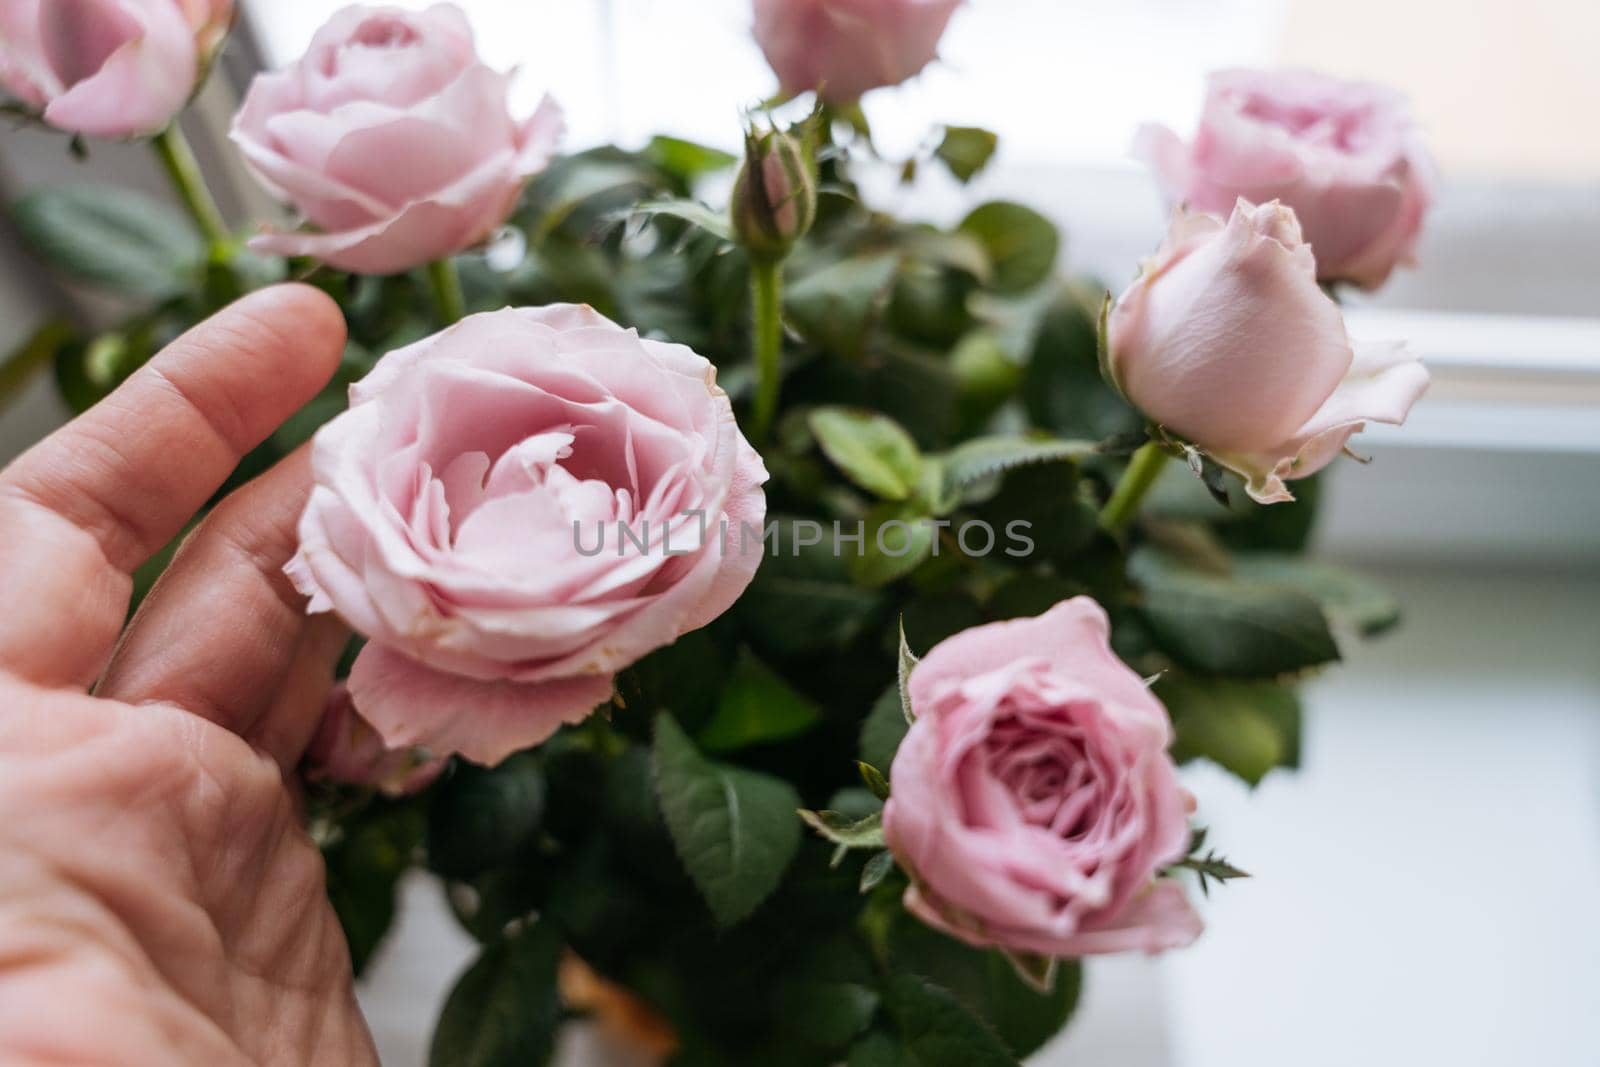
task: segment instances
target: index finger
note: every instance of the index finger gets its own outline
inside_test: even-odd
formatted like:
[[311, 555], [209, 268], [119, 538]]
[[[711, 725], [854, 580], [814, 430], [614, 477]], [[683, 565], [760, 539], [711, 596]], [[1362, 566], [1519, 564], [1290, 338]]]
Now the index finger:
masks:
[[341, 313], [329, 297], [307, 286], [287, 284], [252, 293], [185, 333], [98, 405], [31, 449], [0, 475], [0, 585], [23, 610], [0, 616], [0, 665], [41, 684], [89, 684], [102, 665], [123, 622], [133, 569], [169, 541], [217, 489], [243, 456], [327, 383], [343, 350], [345, 332]]

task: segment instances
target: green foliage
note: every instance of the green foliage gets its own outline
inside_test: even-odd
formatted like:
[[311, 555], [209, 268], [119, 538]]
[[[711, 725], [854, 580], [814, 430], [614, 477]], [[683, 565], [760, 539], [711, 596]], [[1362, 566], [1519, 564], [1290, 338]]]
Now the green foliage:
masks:
[[1056, 967], [1052, 986], [1044, 993], [1019, 975], [1017, 966], [1000, 951], [975, 949], [936, 932], [903, 912], [892, 920], [889, 931], [889, 961], [897, 974], [934, 983], [965, 1010], [960, 1013], [996, 1036], [1010, 1055], [1019, 1060], [1032, 1054], [1059, 1031], [1075, 1010], [1081, 989], [1081, 970], [1076, 961], [1064, 961]]
[[1317, 601], [1331, 622], [1370, 637], [1386, 632], [1400, 621], [1400, 607], [1392, 595], [1372, 581], [1332, 565], [1280, 552], [1239, 553], [1232, 559], [1232, 574], [1239, 579], [1297, 590]]
[[959, 224], [959, 230], [976, 238], [986, 250], [994, 270], [992, 288], [998, 292], [1012, 294], [1023, 292], [1045, 281], [1054, 269], [1060, 243], [1059, 235], [1054, 225], [1037, 211], [1017, 203], [997, 201], [978, 206]]
[[709, 761], [699, 753], [669, 714], [656, 717], [653, 765], [660, 805], [679, 857], [720, 924], [729, 926], [745, 918], [774, 891], [799, 846], [800, 826], [795, 814], [800, 805], [799, 796], [787, 782], [761, 773]]
[[991, 1029], [968, 1013], [952, 993], [916, 976], [900, 975], [891, 979], [886, 992], [885, 1006], [900, 1035], [905, 1062], [922, 1067], [1017, 1067], [1018, 1061]]
[[143, 298], [162, 298], [185, 292], [196, 284], [205, 255], [203, 242], [187, 220], [167, 206], [130, 191], [112, 187], [69, 185], [42, 188], [25, 195], [12, 206], [13, 216], [22, 237], [39, 257], [71, 278], [124, 295]]
[[830, 407], [815, 409], [807, 420], [822, 451], [855, 484], [888, 500], [901, 501], [908, 499], [921, 484], [923, 463], [921, 454], [915, 442], [894, 420], [872, 412]]
[[944, 134], [935, 154], [962, 183], [968, 182], [988, 164], [998, 145], [998, 136], [990, 131], [974, 127], [953, 127], [945, 127]]
[[851, 358], [858, 358], [863, 354], [871, 327], [884, 310], [898, 265], [895, 256], [874, 253], [842, 259], [810, 272], [792, 277], [784, 293], [784, 314], [787, 323], [809, 342]]
[[895, 753], [909, 728], [909, 716], [898, 686], [890, 686], [875, 703], [861, 726], [859, 750], [862, 761], [872, 766], [886, 770], [891, 767]]
[[1238, 677], [1271, 677], [1295, 672], [1337, 660], [1339, 652], [1317, 601], [1297, 590], [1204, 573], [1182, 565], [1154, 551], [1142, 550], [1129, 561], [1130, 572], [1144, 589], [1140, 612], [1160, 647], [1180, 665], [1202, 672]]
[[471, 878], [516, 858], [532, 843], [541, 826], [545, 810], [546, 784], [540, 757], [535, 751], [515, 754], [496, 767], [484, 768], [460, 762], [450, 777], [432, 794], [427, 837], [429, 864], [435, 870], [451, 878]]
[[1153, 689], [1169, 710], [1177, 734], [1172, 753], [1180, 762], [1205, 757], [1254, 786], [1268, 773], [1276, 767], [1297, 767], [1300, 759], [1301, 709], [1293, 690], [1276, 682], [1209, 678], [1172, 674], [1161, 677]]
[[734, 751], [756, 744], [777, 742], [804, 732], [816, 724], [820, 714], [814, 702], [798, 693], [746, 650], [740, 655], [724, 688], [714, 717], [698, 734], [699, 746], [705, 751], [717, 753]]
[[430, 1067], [540, 1067], [551, 1060], [559, 1009], [556, 976], [562, 946], [560, 934], [547, 923], [540, 922], [514, 930], [486, 948], [449, 993], [435, 1031], [429, 1055]]
[[323, 850], [329, 896], [344, 932], [356, 974], [360, 974], [393, 922], [398, 879], [411, 867], [422, 840], [423, 819], [415, 804], [408, 802], [395, 803], [379, 800], [356, 815], [343, 820]]

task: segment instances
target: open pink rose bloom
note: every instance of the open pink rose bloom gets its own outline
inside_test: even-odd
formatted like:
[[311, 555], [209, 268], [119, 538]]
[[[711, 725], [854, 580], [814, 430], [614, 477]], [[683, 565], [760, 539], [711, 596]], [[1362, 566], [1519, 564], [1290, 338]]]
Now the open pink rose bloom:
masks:
[[105, 138], [127, 138], [157, 133], [173, 119], [192, 94], [203, 55], [218, 43], [232, 14], [231, 4], [145, 0], [0, 0], [0, 86], [51, 125], [70, 132]]
[[1197, 938], [1202, 925], [1176, 881], [1157, 877], [1162, 868], [1184, 857], [1190, 837], [1185, 795], [1166, 750], [1171, 736], [1167, 713], [1139, 677], [1110, 651], [1108, 619], [1095, 601], [1082, 597], [1060, 603], [1042, 616], [985, 625], [958, 633], [933, 648], [911, 672], [908, 689], [915, 719], [894, 760], [883, 826], [889, 847], [912, 880], [905, 905], [926, 922], [971, 944], [1055, 957], [1179, 947]]
[[1342, 80], [1304, 70], [1236, 70], [1213, 73], [1200, 126], [1189, 145], [1165, 127], [1145, 126], [1138, 135], [1135, 151], [1153, 166], [1168, 200], [1202, 213], [1227, 214], [1240, 196], [1257, 203], [1277, 199], [1295, 211], [1316, 259], [1318, 278], [1374, 288], [1382, 284], [1396, 266], [1411, 263], [1434, 192], [1434, 167], [1401, 95], [1384, 86]]
[[899, 84], [920, 72], [936, 57], [939, 41], [951, 17], [963, 0], [754, 0], [754, 35], [786, 93], [818, 90], [827, 100], [847, 104], [871, 89]]
[[419, 746], [491, 764], [582, 718], [610, 696], [615, 672], [725, 612], [749, 583], [761, 559], [759, 528], [765, 515], [765, 467], [741, 434], [709, 362], [684, 346], [642, 339], [583, 306], [562, 305], [480, 314], [384, 358], [351, 392], [351, 408], [316, 434], [313, 493], [300, 525], [302, 547], [289, 572], [316, 610], [335, 610], [369, 639], [348, 680], [356, 708], [391, 748]]
[[251, 241], [256, 251], [285, 256], [312, 256], [345, 270], [379, 275], [403, 271], [484, 241], [507, 220], [526, 179], [546, 166], [564, 129], [560, 111], [548, 97], [528, 120], [513, 119], [507, 101], [509, 76], [486, 67], [476, 56], [470, 25], [457, 7], [441, 3], [419, 13], [390, 8], [347, 7], [318, 32], [305, 56], [287, 70], [258, 76], [235, 120], [231, 136], [265, 186], [300, 210], [313, 232], [269, 232]]

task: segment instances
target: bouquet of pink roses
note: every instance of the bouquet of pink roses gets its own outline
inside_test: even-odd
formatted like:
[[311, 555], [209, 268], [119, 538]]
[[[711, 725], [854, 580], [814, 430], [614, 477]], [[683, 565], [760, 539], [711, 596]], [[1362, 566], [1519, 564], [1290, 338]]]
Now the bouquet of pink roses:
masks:
[[[1252, 783], [1300, 758], [1296, 678], [1340, 658], [1336, 633], [1377, 634], [1397, 618], [1383, 591], [1301, 555], [1315, 511], [1317, 475], [1368, 421], [1402, 422], [1428, 377], [1401, 345], [1354, 346], [1336, 303], [1339, 286], [1376, 287], [1411, 256], [1431, 195], [1432, 171], [1401, 103], [1384, 90], [1295, 71], [1217, 74], [1194, 141], [1153, 130], [1137, 138], [1176, 206], [1166, 239], [1122, 294], [1057, 274], [1057, 229], [1025, 204], [984, 202], [948, 229], [875, 211], [855, 180], [878, 160], [860, 98], [929, 64], [960, 0], [754, 0], [754, 31], [781, 89], [748, 120], [742, 158], [674, 138], [560, 155], [561, 109], [552, 99], [519, 117], [457, 8], [345, 8], [322, 27], [302, 60], [256, 79], [236, 116], [232, 139], [252, 171], [297, 214], [240, 242], [216, 210], [174, 121], [224, 40], [232, 5], [158, 0], [21, 0], [0, 4], [0, 80], [18, 113], [80, 138], [151, 138], [193, 219], [112, 189], [44, 188], [13, 205], [18, 227], [52, 268], [142, 301], [109, 332], [51, 322], [13, 360], [54, 369], [68, 402], [87, 409], [186, 328], [251, 290], [286, 279], [318, 287], [339, 303], [350, 338], [336, 380], [245, 459], [232, 486], [307, 448], [311, 481], [288, 574], [304, 611], [342, 619], [351, 637], [301, 769], [330, 894], [358, 971], [388, 930], [402, 874], [431, 870], [483, 952], [444, 1005], [431, 1052], [435, 1064], [546, 1063], [563, 1019], [589, 1013], [671, 1064], [1012, 1065], [1071, 1019], [1084, 955], [1182, 948], [1202, 932], [1193, 890], [1243, 873], [1212, 850], [1176, 765], [1207, 758]], [[943, 127], [901, 172], [942, 165], [964, 183], [989, 163], [997, 139], [979, 128]], [[736, 168], [726, 205], [696, 199]], [[170, 551], [140, 572], [137, 596], [157, 583]]]

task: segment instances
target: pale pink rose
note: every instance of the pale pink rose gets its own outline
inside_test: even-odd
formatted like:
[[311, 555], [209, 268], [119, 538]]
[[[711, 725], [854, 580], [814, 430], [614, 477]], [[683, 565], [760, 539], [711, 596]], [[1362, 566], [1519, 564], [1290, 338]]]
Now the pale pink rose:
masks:
[[559, 108], [548, 97], [526, 122], [512, 118], [507, 99], [509, 77], [480, 62], [465, 15], [454, 5], [440, 3], [421, 12], [379, 7], [346, 7], [318, 31], [304, 57], [286, 70], [257, 76], [235, 120], [231, 135], [258, 176], [274, 193], [292, 202], [313, 228], [306, 232], [270, 232], [253, 240], [250, 247], [269, 254], [314, 257], [345, 270], [370, 274], [398, 273], [485, 241], [508, 218], [527, 178], [547, 166], [564, 128]]
[[830, 102], [849, 103], [871, 89], [899, 84], [920, 72], [937, 54], [938, 43], [950, 19], [963, 0], [754, 0], [754, 35], [785, 92], [796, 93], [817, 89]]
[[178, 0], [0, 0], [0, 86], [55, 128], [95, 137], [128, 138], [158, 133], [181, 111], [193, 91], [201, 62], [194, 29]]
[[710, 362], [683, 346], [639, 338], [584, 306], [558, 305], [473, 315], [441, 333], [391, 353], [351, 390], [351, 408], [320, 429], [313, 445], [314, 488], [300, 524], [301, 550], [287, 570], [316, 611], [333, 609], [369, 639], [348, 680], [357, 707], [391, 749], [417, 745], [490, 764], [541, 741], [609, 699], [614, 673], [723, 613], [747, 586], [760, 561], [765, 467], [741, 434]]
[[304, 775], [308, 781], [370, 787], [394, 798], [420, 792], [437, 779], [448, 763], [448, 757], [435, 756], [420, 748], [390, 749], [355, 709], [346, 685], [341, 682], [330, 693], [316, 734], [305, 756]]
[[1191, 145], [1165, 127], [1144, 126], [1136, 140], [1136, 153], [1153, 166], [1168, 198], [1198, 211], [1225, 215], [1239, 197], [1258, 203], [1276, 199], [1295, 210], [1316, 258], [1319, 279], [1354, 283], [1368, 289], [1382, 285], [1396, 265], [1412, 263], [1425, 216], [1434, 198], [1435, 169], [1402, 97], [1384, 86], [1340, 80], [1303, 70], [1235, 70], [1212, 74], [1202, 120]]
[[923, 921], [970, 944], [1058, 958], [1140, 949], [1152, 952], [1190, 944], [1203, 927], [1178, 882], [1158, 875], [1188, 852], [1188, 795], [1180, 786], [1167, 748], [1172, 736], [1167, 714], [1145, 683], [1110, 651], [1108, 618], [1092, 599], [1081, 597], [1060, 603], [1042, 616], [984, 625], [960, 633], [935, 646], [910, 673], [909, 698], [916, 717], [893, 762], [883, 826], [889, 847], [912, 881], [904, 904]]
[[1399, 425], [1429, 384], [1423, 364], [1397, 344], [1351, 345], [1338, 306], [1318, 287], [1311, 247], [1304, 243], [1294, 212], [1276, 202], [1256, 206], [1240, 199], [1226, 224], [1212, 215], [1177, 213], [1161, 248], [1117, 302], [1109, 317], [1108, 368], [1119, 390], [1147, 416], [1245, 477], [1249, 494], [1262, 504], [1291, 500], [1285, 481], [1306, 476], [1329, 464], [1368, 420]]
[[177, 0], [193, 30], [201, 57], [209, 58], [230, 31], [236, 16], [235, 0]]

